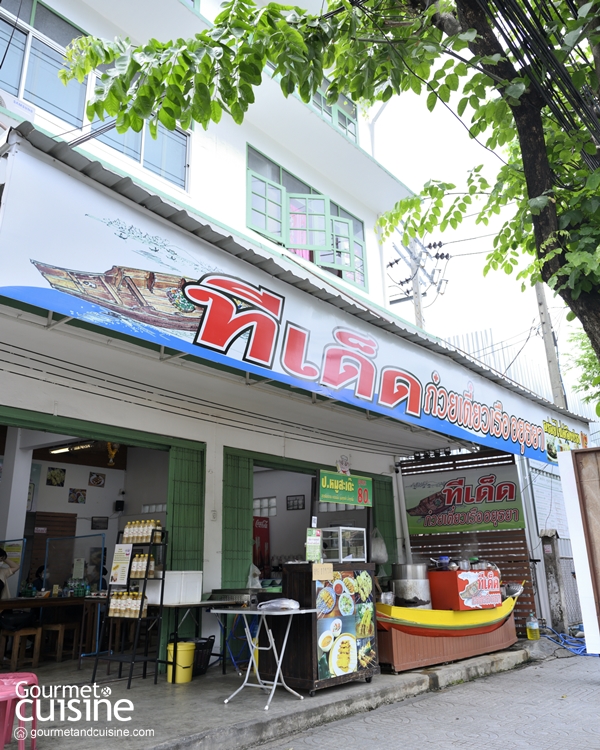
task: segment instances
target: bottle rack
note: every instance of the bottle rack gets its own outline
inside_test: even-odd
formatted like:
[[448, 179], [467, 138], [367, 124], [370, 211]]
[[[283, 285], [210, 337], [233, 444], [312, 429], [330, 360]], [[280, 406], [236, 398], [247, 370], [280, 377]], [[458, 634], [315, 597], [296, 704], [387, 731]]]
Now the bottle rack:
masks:
[[[129, 665], [127, 688], [130, 689], [135, 663], [143, 663], [142, 678], [146, 679], [148, 664], [154, 663], [154, 684], [158, 681], [158, 664], [166, 661], [159, 659], [160, 638], [163, 618], [163, 602], [167, 552], [168, 532], [163, 529], [153, 529], [148, 542], [124, 542], [133, 546], [126, 585], [108, 583], [108, 607], [102, 623], [100, 643], [104, 643], [104, 639], [108, 631], [109, 642], [108, 651], [96, 656], [91, 681], [95, 682], [98, 665], [101, 660], [109, 663], [114, 662], [119, 663], [118, 678], [122, 677], [123, 665]], [[141, 594], [141, 605], [138, 612], [134, 617], [117, 614], [109, 614], [112, 599], [116, 593], [132, 593], [134, 590]], [[136, 553], [149, 553], [153, 549], [157, 552], [156, 557], [160, 556], [162, 565], [160, 571], [155, 570], [153, 579], [148, 576], [150, 565], [146, 566], [142, 577], [132, 577], [132, 566]], [[159, 604], [149, 604], [146, 614], [143, 605], [149, 580], [159, 582]], [[127, 646], [127, 624], [133, 624], [135, 629], [131, 644]], [[150, 640], [155, 633], [157, 641], [155, 654], [150, 654]], [[118, 531], [117, 544], [123, 544], [123, 531]], [[115, 639], [121, 643], [112, 643], [113, 629], [117, 634]]]

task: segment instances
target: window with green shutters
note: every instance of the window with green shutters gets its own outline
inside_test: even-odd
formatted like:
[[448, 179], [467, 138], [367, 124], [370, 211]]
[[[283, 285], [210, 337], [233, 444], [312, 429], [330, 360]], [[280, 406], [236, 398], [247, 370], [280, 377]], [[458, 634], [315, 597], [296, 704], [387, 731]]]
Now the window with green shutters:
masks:
[[366, 287], [365, 243], [363, 222], [350, 214], [329, 198], [302, 181], [248, 145], [247, 222], [249, 227], [284, 246], [291, 252], [362, 288]]

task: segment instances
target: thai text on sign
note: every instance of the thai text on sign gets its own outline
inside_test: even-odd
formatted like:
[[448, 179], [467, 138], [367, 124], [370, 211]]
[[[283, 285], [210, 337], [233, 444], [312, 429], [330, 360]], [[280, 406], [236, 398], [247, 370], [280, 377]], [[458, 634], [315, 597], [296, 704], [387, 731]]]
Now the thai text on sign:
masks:
[[334, 472], [320, 471], [319, 494], [319, 502], [340, 503], [365, 507], [372, 507], [372, 479], [366, 477], [354, 476], [347, 476]]

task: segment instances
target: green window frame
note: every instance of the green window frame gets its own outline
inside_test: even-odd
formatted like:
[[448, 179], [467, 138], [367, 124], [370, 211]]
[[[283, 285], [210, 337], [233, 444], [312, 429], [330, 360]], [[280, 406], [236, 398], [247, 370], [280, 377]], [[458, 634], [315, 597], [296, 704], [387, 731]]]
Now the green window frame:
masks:
[[288, 243], [292, 247], [300, 249], [312, 250], [319, 253], [329, 251], [331, 243], [331, 235], [328, 229], [329, 221], [329, 200], [324, 196], [320, 195], [292, 193], [287, 195]]
[[[367, 288], [365, 253], [364, 223], [346, 211], [336, 203], [248, 145], [247, 188], [247, 226], [262, 235], [271, 239], [296, 254], [362, 288]], [[306, 192], [298, 192], [297, 187], [304, 188]]]
[[323, 79], [323, 82], [312, 98], [311, 103], [312, 108], [318, 112], [324, 120], [325, 120], [338, 130], [342, 131], [347, 138], [355, 143], [358, 143], [358, 137], [357, 108], [350, 98], [344, 95], [340, 95], [337, 102], [331, 105], [327, 104], [326, 93], [330, 83], [328, 79]]
[[284, 210], [285, 192], [283, 186], [255, 172], [248, 170], [247, 177], [247, 220], [248, 226], [278, 242], [282, 242], [286, 235], [286, 230]]
[[200, 0], [179, 0], [183, 5], [197, 14], [199, 14], [200, 10]]

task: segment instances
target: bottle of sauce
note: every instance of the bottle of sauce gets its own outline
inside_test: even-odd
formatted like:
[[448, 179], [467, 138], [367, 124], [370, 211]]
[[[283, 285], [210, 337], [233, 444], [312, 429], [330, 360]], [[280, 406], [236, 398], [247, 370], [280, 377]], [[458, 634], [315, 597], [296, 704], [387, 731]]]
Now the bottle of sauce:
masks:
[[539, 623], [534, 613], [530, 613], [530, 614], [526, 621], [526, 632], [528, 640], [540, 640], [540, 634]]

